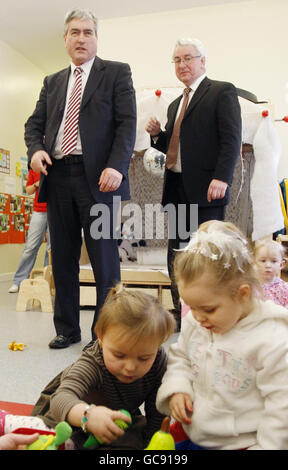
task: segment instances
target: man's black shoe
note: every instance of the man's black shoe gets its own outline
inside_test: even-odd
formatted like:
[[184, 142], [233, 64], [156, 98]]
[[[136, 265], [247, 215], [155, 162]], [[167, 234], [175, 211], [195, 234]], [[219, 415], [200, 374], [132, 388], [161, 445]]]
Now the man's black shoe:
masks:
[[49, 344], [49, 348], [54, 349], [61, 349], [69, 347], [71, 344], [76, 343], [81, 341], [81, 336], [75, 336], [67, 337], [63, 335], [57, 335]]

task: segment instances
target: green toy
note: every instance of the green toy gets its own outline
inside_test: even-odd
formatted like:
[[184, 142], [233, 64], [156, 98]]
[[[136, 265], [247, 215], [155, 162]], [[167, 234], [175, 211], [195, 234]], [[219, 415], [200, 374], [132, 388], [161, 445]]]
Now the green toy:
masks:
[[154, 434], [145, 450], [175, 450], [175, 443], [173, 438], [171, 434], [169, 433], [170, 419], [169, 417], [165, 417], [162, 422], [162, 424], [160, 430], [155, 433]]
[[[90, 435], [83, 445], [84, 448], [88, 448], [90, 449], [95, 448], [102, 444], [103, 442], [92, 434], [90, 434]], [[132, 422], [132, 418], [130, 413], [126, 410], [122, 409], [118, 410], [130, 418], [130, 423], [128, 423], [121, 419], [117, 419], [114, 421], [117, 426], [121, 429], [125, 430], [126, 429], [130, 426]]]
[[38, 439], [31, 444], [26, 446], [26, 450], [58, 450], [59, 446], [63, 444], [70, 438], [72, 433], [72, 429], [67, 422], [61, 422], [56, 425], [55, 429], [56, 435], [48, 434], [44, 434], [40, 435]]

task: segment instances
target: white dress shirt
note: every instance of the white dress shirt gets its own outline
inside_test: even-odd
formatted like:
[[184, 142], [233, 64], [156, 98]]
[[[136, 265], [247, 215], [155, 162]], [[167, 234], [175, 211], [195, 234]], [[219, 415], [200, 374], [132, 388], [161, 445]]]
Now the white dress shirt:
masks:
[[[62, 158], [64, 155], [61, 149], [62, 142], [64, 134], [64, 129], [65, 119], [67, 111], [69, 99], [71, 93], [73, 88], [76, 77], [75, 78], [74, 72], [76, 68], [75, 64], [71, 63], [71, 71], [68, 83], [66, 98], [65, 107], [63, 117], [56, 139], [55, 146], [53, 154], [53, 158], [58, 159]], [[85, 87], [95, 58], [94, 58], [89, 61], [81, 65], [82, 70], [83, 68], [82, 77], [82, 95], [81, 99], [82, 99]], [[80, 136], [79, 129], [78, 130], [77, 145], [75, 150], [71, 153], [76, 155], [78, 154], [82, 154], [82, 148]]]

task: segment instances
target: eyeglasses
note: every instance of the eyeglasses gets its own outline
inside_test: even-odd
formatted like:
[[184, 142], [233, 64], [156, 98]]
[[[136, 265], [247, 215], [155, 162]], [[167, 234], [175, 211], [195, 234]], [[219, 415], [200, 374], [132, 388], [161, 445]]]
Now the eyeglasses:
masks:
[[172, 64], [173, 63], [177, 65], [181, 64], [182, 60], [185, 64], [189, 64], [191, 63], [193, 59], [202, 57], [200, 56], [202, 55], [199, 55], [195, 56], [187, 56], [183, 58], [177, 57], [176, 57], [172, 60]]

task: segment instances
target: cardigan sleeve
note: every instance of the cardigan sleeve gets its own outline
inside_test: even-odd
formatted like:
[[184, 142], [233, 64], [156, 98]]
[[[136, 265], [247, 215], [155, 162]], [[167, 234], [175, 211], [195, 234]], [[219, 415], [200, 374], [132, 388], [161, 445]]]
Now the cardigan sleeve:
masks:
[[95, 357], [87, 352], [82, 354], [82, 356], [71, 366], [64, 371], [61, 379], [61, 383], [59, 387], [51, 397], [51, 406], [50, 404], [51, 413], [57, 422], [64, 421], [66, 420], [68, 414], [72, 407], [84, 401], [84, 398], [92, 389], [97, 390], [101, 386], [102, 380], [102, 376], [100, 367], [97, 363]]
[[156, 403], [157, 409], [162, 413], [166, 415], [170, 415], [169, 402], [170, 396], [175, 393], [187, 393], [193, 401], [194, 396], [193, 387], [193, 382], [191, 378], [191, 362], [187, 353], [187, 340], [191, 333], [191, 325], [189, 316], [185, 316], [183, 320], [181, 331], [177, 343], [171, 344], [168, 357], [167, 369], [165, 373], [160, 387], [157, 394]]

